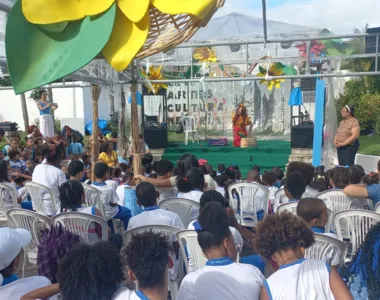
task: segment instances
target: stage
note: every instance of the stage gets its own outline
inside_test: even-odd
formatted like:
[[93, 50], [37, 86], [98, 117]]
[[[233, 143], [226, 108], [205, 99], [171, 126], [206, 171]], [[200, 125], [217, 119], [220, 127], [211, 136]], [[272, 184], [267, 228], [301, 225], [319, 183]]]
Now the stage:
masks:
[[189, 153], [193, 154], [199, 159], [206, 159], [213, 167], [216, 171], [218, 163], [224, 163], [226, 167], [232, 164], [237, 164], [239, 167], [244, 179], [253, 165], [259, 165], [262, 171], [270, 169], [274, 167], [280, 167], [284, 169], [288, 161], [290, 153], [291, 153], [290, 142], [278, 140], [259, 140], [256, 148], [234, 148], [231, 141], [228, 146], [208, 146], [207, 141], [201, 141], [200, 144], [196, 144], [189, 141], [188, 145], [186, 146], [182, 143], [171, 143], [163, 154], [162, 159], [167, 159], [175, 163], [182, 154]]

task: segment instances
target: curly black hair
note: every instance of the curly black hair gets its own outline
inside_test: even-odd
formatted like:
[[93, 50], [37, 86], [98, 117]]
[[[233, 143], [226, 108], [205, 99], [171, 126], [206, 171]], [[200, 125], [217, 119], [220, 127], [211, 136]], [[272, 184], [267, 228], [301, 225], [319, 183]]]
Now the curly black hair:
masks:
[[164, 283], [165, 277], [165, 272], [168, 267], [168, 261], [169, 253], [172, 249], [166, 236], [161, 233], [157, 233], [152, 231], [147, 231], [140, 234], [133, 235], [131, 240], [126, 247], [122, 249], [121, 256], [123, 263], [129, 267], [136, 277], [140, 288], [155, 288], [159, 287]]
[[64, 257], [59, 263], [58, 274], [58, 281], [60, 285], [60, 291], [63, 300], [85, 300], [89, 299], [94, 300], [110, 300], [123, 280], [122, 266], [117, 248], [113, 244], [106, 242], [99, 242], [93, 245], [78, 244], [73, 247]]
[[290, 162], [287, 167], [286, 176], [288, 176], [292, 173], [296, 171], [300, 172], [306, 181], [306, 185], [310, 185], [313, 180], [315, 172], [315, 168], [310, 164], [302, 162], [300, 162], [294, 161], [296, 162]]
[[225, 238], [232, 236], [229, 227], [229, 219], [227, 213], [222, 204], [214, 201], [206, 204], [202, 209], [199, 214], [198, 221], [202, 229], [203, 230], [198, 231], [198, 242], [203, 251], [211, 248], [220, 246]]
[[306, 187], [306, 181], [304, 177], [300, 172], [295, 171], [285, 177], [284, 186], [285, 190], [287, 190], [291, 195], [294, 199], [301, 199], [302, 195], [305, 193]]
[[266, 216], [258, 225], [256, 231], [257, 237], [256, 235], [255, 245], [260, 255], [268, 259], [270, 259], [276, 252], [294, 249], [298, 247], [309, 248], [314, 242], [314, 236], [312, 231], [308, 227], [305, 221], [290, 212], [283, 212]]
[[364, 169], [361, 165], [353, 165], [349, 167], [348, 171], [349, 183], [352, 184], [360, 184], [363, 177], [366, 175]]
[[349, 185], [349, 169], [344, 167], [339, 167], [335, 172], [332, 178], [332, 180], [335, 186], [335, 188], [342, 189], [343, 189]]
[[[379, 271], [380, 267], [380, 223], [374, 226], [368, 232], [364, 241], [350, 262], [341, 268], [339, 272], [343, 280], [350, 290], [351, 284], [355, 283], [355, 290], [359, 295], [355, 295], [361, 299], [366, 299], [366, 296], [371, 300], [376, 300], [380, 299], [380, 275]], [[366, 295], [362, 292], [368, 292], [368, 295]]]
[[364, 184], [368, 185], [369, 186], [375, 184], [379, 184], [380, 180], [380, 177], [378, 173], [374, 173], [374, 172], [364, 176], [362, 180]]

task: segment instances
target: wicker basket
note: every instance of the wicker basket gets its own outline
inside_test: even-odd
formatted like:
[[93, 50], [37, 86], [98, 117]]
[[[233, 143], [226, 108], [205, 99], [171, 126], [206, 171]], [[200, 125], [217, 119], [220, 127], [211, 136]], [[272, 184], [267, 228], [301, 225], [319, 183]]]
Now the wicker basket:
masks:
[[215, 12], [224, 5], [225, 0], [215, 0], [215, 7], [206, 18], [202, 21], [191, 15], [184, 14], [178, 15], [169, 15], [161, 12], [152, 5], [150, 5], [149, 11], [150, 27], [147, 40], [142, 48], [139, 52], [136, 57], [141, 59], [167, 50], [189, 40], [197, 31], [201, 27], [205, 27]]
[[241, 141], [240, 146], [241, 144], [241, 148], [246, 148], [255, 147], [257, 144], [257, 139], [255, 137], [251, 137], [249, 138], [242, 138]]

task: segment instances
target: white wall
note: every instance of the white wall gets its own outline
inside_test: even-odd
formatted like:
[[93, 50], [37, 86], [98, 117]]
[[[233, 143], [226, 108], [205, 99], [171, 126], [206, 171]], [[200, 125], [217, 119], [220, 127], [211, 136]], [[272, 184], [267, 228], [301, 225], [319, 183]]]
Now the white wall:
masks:
[[[92, 120], [92, 96], [90, 87], [83, 88], [59, 88], [53, 89], [53, 96], [54, 102], [58, 104], [59, 108], [54, 112], [57, 119], [84, 119], [84, 124], [86, 124]], [[0, 90], [0, 122], [7, 121], [18, 123], [20, 130], [24, 130], [24, 127], [20, 96], [19, 95], [15, 95], [13, 90]], [[99, 113], [99, 119], [103, 119], [108, 120], [110, 117], [110, 110], [108, 96], [109, 90], [105, 87], [103, 87], [100, 94], [98, 111]], [[30, 97], [30, 92], [26, 93], [29, 120], [30, 124], [34, 124], [35, 119], [39, 118], [39, 111], [35, 102]], [[120, 110], [120, 99], [121, 95], [120, 90], [115, 91], [115, 97], [114, 101], [115, 105], [115, 111]], [[130, 118], [130, 108], [127, 103], [126, 112], [126, 121], [129, 122]], [[129, 93], [129, 86], [125, 84], [124, 89], [126, 95], [126, 99], [128, 99]], [[86, 83], [80, 82], [75, 82], [79, 85]], [[73, 128], [82, 132], [81, 129], [73, 127]]]

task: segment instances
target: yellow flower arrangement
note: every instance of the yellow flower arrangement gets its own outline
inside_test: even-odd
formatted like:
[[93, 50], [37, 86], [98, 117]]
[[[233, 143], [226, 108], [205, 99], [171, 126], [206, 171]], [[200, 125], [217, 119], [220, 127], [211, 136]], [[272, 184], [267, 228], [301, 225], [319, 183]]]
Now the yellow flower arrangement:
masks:
[[207, 47], [200, 47], [194, 49], [193, 58], [201, 62], [215, 62], [217, 61], [217, 57], [214, 51], [211, 49]]
[[103, 55], [113, 68], [119, 71], [125, 70], [130, 63], [143, 46], [148, 36], [150, 20], [149, 19], [149, 7], [152, 5], [161, 12], [171, 15], [184, 14], [192, 15], [203, 21], [215, 7], [215, 0], [63, 0], [22, 0], [22, 11], [26, 19], [31, 23], [40, 25], [63, 24], [62, 29], [65, 22], [80, 20], [88, 16], [96, 17], [107, 11], [112, 5], [117, 4], [116, 17], [112, 33], [107, 43], [102, 51]]
[[[267, 69], [262, 67], [259, 67], [259, 73], [257, 73], [257, 76], [263, 76], [261, 77], [272, 76], [279, 76], [284, 74], [284, 69], [283, 71], [284, 66], [280, 63], [272, 63], [267, 73]], [[259, 81], [260, 84], [265, 84], [268, 86], [268, 90], [271, 91], [275, 88], [280, 88], [282, 82], [286, 82], [285, 81], [284, 79], [276, 79], [270, 80], [264, 79]]]
[[[149, 71], [147, 74], [146, 72], [142, 70], [141, 72], [142, 76], [148, 80], [161, 80], [165, 79], [165, 78], [161, 72], [162, 66], [155, 68], [152, 66], [149, 67]], [[163, 88], [167, 89], [168, 87], [168, 85], [164, 83], [152, 83], [154, 84], [147, 85], [145, 86], [149, 89], [148, 90], [149, 93], [153, 91], [154, 94], [157, 94], [160, 89]]]

